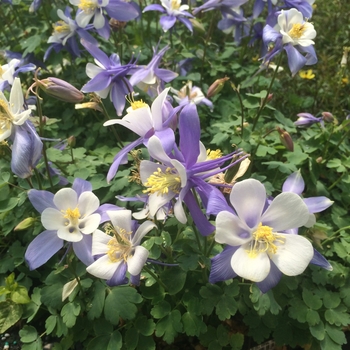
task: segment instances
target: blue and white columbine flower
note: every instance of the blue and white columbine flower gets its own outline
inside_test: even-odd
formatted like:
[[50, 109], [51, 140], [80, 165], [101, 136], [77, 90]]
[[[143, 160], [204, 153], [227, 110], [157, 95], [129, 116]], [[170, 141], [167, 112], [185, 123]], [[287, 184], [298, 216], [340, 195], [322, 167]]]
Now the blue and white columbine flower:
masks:
[[281, 52], [284, 48], [287, 54], [289, 67], [293, 76], [305, 65], [311, 65], [317, 63], [317, 57], [313, 46], [314, 42], [313, 40], [316, 36], [316, 32], [312, 23], [305, 21], [301, 12], [293, 8], [293, 9], [286, 11], [282, 10], [278, 17], [276, 26], [273, 29], [270, 25], [266, 25], [263, 31], [263, 39], [266, 45], [268, 46], [274, 43], [274, 47], [265, 55], [264, 62], [270, 62], [274, 56]]
[[42, 224], [46, 230], [39, 234], [29, 245], [25, 254], [25, 258], [31, 270], [38, 268], [48, 261], [53, 255], [63, 247], [64, 241], [72, 243], [73, 249], [80, 260], [87, 265], [93, 261], [91, 255], [91, 233], [95, 231], [101, 222], [101, 216], [98, 210], [100, 207], [100, 202], [96, 195], [92, 193], [92, 187], [90, 183], [84, 180], [79, 179], [75, 179], [72, 188], [65, 188], [58, 191], [55, 195], [48, 191], [31, 189], [28, 193], [28, 197], [32, 204], [41, 214], [41, 218]]
[[281, 277], [282, 273], [289, 276], [295, 276], [301, 274], [307, 267], [314, 255], [314, 250], [311, 243], [305, 238], [299, 235], [283, 233], [285, 230], [306, 225], [310, 217], [308, 208], [301, 198], [295, 193], [285, 192], [277, 195], [268, 207], [265, 187], [258, 181], [254, 179], [248, 179], [235, 184], [230, 195], [230, 201], [235, 211], [222, 211], [217, 215], [215, 240], [219, 243], [227, 245], [223, 252], [213, 258], [209, 281], [213, 283], [239, 276], [257, 283], [258, 287], [264, 292], [275, 286]]
[[190, 9], [188, 5], [181, 5], [181, 0], [161, 0], [162, 6], [157, 4], [153, 4], [146, 6], [143, 12], [150, 11], [157, 11], [167, 14], [160, 18], [160, 23], [162, 27], [165, 32], [172, 28], [175, 24], [178, 19], [181, 22], [192, 32], [193, 28], [192, 24], [187, 17], [194, 17], [186, 10]]
[[99, 257], [94, 263], [87, 267], [87, 271], [94, 276], [107, 280], [107, 285], [114, 286], [128, 283], [128, 279], [125, 274], [129, 271], [132, 284], [138, 285], [140, 280], [140, 274], [143, 267], [147, 260], [149, 253], [147, 249], [140, 245], [142, 238], [156, 226], [152, 221], [146, 221], [137, 227], [136, 222], [132, 220], [132, 213], [129, 209], [112, 212], [107, 212], [112, 223], [105, 225], [105, 233], [100, 230], [96, 230], [93, 234], [92, 251], [93, 255]]

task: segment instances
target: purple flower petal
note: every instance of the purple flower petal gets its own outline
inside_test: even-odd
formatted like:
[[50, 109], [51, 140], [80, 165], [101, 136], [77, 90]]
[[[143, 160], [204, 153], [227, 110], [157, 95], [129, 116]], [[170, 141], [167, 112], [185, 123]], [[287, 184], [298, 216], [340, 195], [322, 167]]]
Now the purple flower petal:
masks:
[[78, 198], [83, 192], [90, 192], [92, 191], [92, 187], [91, 183], [85, 180], [78, 178], [76, 178], [73, 183], [72, 188], [77, 194]]
[[222, 252], [211, 259], [211, 268], [209, 278], [209, 283], [214, 283], [231, 279], [237, 276], [237, 275], [233, 270], [231, 266], [231, 259], [234, 253], [238, 248], [238, 247], [225, 246], [224, 250]]
[[29, 245], [26, 251], [25, 255], [25, 259], [29, 266], [30, 270], [33, 270], [41, 266], [47, 262], [51, 257], [63, 247], [63, 241], [57, 235], [57, 231], [46, 230], [39, 234]]
[[318, 197], [304, 198], [304, 203], [306, 204], [308, 208], [310, 213], [318, 213], [330, 207], [334, 202], [330, 200], [326, 197], [322, 196]]
[[272, 261], [270, 261], [270, 271], [268, 275], [263, 281], [255, 283], [261, 291], [263, 293], [265, 293], [277, 285], [280, 280], [282, 276], [282, 273]]
[[167, 16], [162, 16], [160, 19], [160, 23], [162, 27], [165, 32], [169, 30], [169, 29], [173, 27], [176, 22], [176, 17], [174, 16], [169, 16], [165, 15]]
[[285, 46], [284, 47], [284, 48], [287, 54], [288, 60], [288, 64], [293, 76], [306, 64], [307, 60], [293, 45], [289, 44]]
[[47, 208], [54, 208], [56, 207], [54, 203], [53, 202], [54, 194], [50, 192], [43, 190], [38, 190], [32, 189], [28, 191], [28, 197], [31, 203], [38, 212], [41, 213]]
[[282, 189], [283, 192], [292, 192], [301, 195], [304, 190], [305, 186], [305, 183], [301, 175], [300, 170], [296, 172], [292, 173], [286, 180], [283, 184]]
[[167, 11], [160, 5], [158, 4], [152, 4], [147, 6], [146, 6], [143, 11], [143, 12], [152, 11], [158, 11], [164, 13]]
[[73, 242], [73, 249], [75, 253], [75, 254], [81, 262], [82, 262], [87, 266], [91, 265], [94, 261], [94, 259], [92, 255], [92, 235], [83, 235], [83, 237], [81, 241], [77, 242]]
[[126, 276], [127, 268], [127, 264], [123, 262], [124, 263], [119, 264], [119, 265], [112, 278], [106, 282], [108, 286], [116, 286], [126, 284], [128, 283], [128, 279]]

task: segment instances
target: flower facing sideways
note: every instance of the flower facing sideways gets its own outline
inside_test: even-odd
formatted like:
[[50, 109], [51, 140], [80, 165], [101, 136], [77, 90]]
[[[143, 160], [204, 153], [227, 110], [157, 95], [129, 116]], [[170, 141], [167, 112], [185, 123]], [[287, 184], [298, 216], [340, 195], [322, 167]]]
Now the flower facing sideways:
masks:
[[235, 211], [222, 211], [217, 215], [215, 240], [219, 243], [227, 244], [223, 252], [212, 259], [212, 267], [209, 280], [213, 283], [239, 276], [257, 283], [258, 287], [265, 292], [276, 285], [281, 277], [282, 273], [289, 276], [295, 276], [301, 274], [307, 267], [314, 255], [314, 250], [311, 243], [305, 238], [298, 235], [282, 233], [286, 230], [305, 225], [309, 218], [309, 210], [301, 198], [295, 193], [285, 192], [278, 195], [266, 209], [266, 194], [264, 186], [258, 181], [253, 179], [248, 179], [238, 183], [233, 187], [230, 197], [231, 203]]
[[92, 250], [92, 254], [99, 257], [94, 263], [87, 267], [87, 271], [91, 274], [99, 278], [106, 279], [108, 285], [114, 286], [128, 283], [125, 273], [129, 272], [131, 276], [131, 283], [138, 285], [141, 271], [147, 259], [149, 254], [148, 250], [140, 245], [141, 239], [157, 225], [150, 221], [145, 221], [136, 229], [136, 222], [132, 220], [132, 212], [128, 210], [113, 211], [107, 212], [112, 223], [105, 225], [105, 233], [100, 230], [96, 230], [93, 234]]

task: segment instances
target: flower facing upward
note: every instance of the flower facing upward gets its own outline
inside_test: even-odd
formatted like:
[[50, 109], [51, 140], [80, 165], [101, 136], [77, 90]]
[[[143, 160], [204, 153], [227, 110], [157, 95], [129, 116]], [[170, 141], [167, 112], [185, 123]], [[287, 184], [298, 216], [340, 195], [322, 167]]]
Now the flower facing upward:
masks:
[[209, 280], [213, 283], [235, 277], [237, 275], [254, 282], [258, 282], [258, 287], [264, 292], [276, 285], [280, 278], [282, 273], [289, 276], [293, 276], [301, 274], [313, 258], [314, 252], [312, 245], [306, 238], [298, 235], [282, 233], [286, 230], [305, 225], [309, 218], [309, 210], [300, 197], [296, 193], [285, 192], [278, 195], [266, 209], [266, 194], [264, 186], [258, 181], [253, 179], [248, 179], [234, 185], [230, 196], [230, 200], [236, 213], [226, 211], [222, 211], [217, 215], [215, 240], [219, 243], [223, 243], [228, 245], [223, 252], [212, 259], [212, 268]]
[[12, 133], [14, 125], [22, 125], [29, 117], [31, 113], [31, 110], [24, 110], [23, 108], [24, 100], [21, 85], [20, 78], [15, 78], [13, 85], [11, 89], [10, 98], [9, 102], [0, 90], [0, 142], [8, 138]]
[[112, 223], [105, 226], [105, 233], [97, 229], [93, 235], [92, 254], [100, 257], [86, 269], [89, 273], [99, 278], [106, 279], [108, 285], [113, 286], [127, 283], [126, 272], [128, 271], [131, 276], [131, 282], [134, 284], [139, 284], [140, 275], [142, 268], [146, 262], [149, 254], [148, 250], [140, 245], [141, 239], [156, 226], [153, 222], [147, 221], [143, 222], [136, 230], [135, 223], [132, 219], [132, 213], [129, 209], [111, 212], [107, 212]]

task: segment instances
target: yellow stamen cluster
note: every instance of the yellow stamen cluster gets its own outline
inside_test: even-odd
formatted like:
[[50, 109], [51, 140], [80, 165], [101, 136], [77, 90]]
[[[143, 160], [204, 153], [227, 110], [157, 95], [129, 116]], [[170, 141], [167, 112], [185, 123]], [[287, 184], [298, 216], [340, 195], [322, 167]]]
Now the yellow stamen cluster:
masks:
[[179, 9], [181, 5], [181, 1], [177, 0], [171, 0], [171, 9], [174, 10], [179, 10]]
[[295, 24], [294, 23], [291, 29], [290, 29], [288, 33], [290, 37], [294, 39], [298, 39], [302, 36], [306, 29], [305, 22], [304, 24], [298, 23]]
[[278, 248], [275, 243], [284, 243], [285, 239], [280, 235], [274, 233], [272, 228], [268, 226], [264, 226], [260, 223], [257, 229], [253, 234], [253, 240], [248, 251], [249, 257], [254, 258], [260, 253], [265, 252], [271, 254], [276, 254]]
[[164, 194], [168, 194], [169, 190], [175, 193], [179, 193], [181, 185], [181, 180], [178, 174], [174, 168], [167, 167], [164, 173], [160, 167], [149, 177], [147, 181], [144, 185], [148, 188], [142, 192], [151, 194], [156, 193], [159, 195]]
[[130, 105], [133, 110], [135, 110], [141, 108], [148, 107], [148, 104], [143, 101], [142, 99], [138, 101], [135, 101], [133, 95], [135, 93], [130, 94], [131, 97], [130, 98], [128, 94], [125, 98]]
[[221, 157], [222, 157], [222, 151], [220, 149], [214, 150], [216, 151], [208, 149], [207, 152], [207, 160], [212, 160], [217, 159]]
[[71, 224], [76, 225], [78, 224], [78, 221], [81, 215], [78, 208], [77, 207], [74, 209], [68, 208], [67, 210], [63, 211], [62, 211], [64, 215], [64, 218], [68, 219], [69, 221], [68, 220], [65, 224], [67, 227], [71, 222]]
[[0, 135], [11, 128], [11, 126], [13, 119], [12, 113], [10, 111], [8, 105], [4, 100], [0, 99]]
[[117, 262], [123, 260], [125, 263], [132, 254], [132, 250], [133, 248], [130, 239], [132, 232], [129, 232], [122, 228], [115, 229], [111, 224], [107, 224], [105, 228], [105, 232], [110, 235], [112, 233], [114, 237], [111, 238], [107, 244], [108, 248], [107, 254], [111, 262]]
[[61, 20], [53, 24], [53, 28], [55, 32], [60, 33], [65, 33], [70, 31], [70, 28], [68, 24]]
[[95, 1], [91, 0], [80, 0], [80, 4], [78, 6], [79, 8], [87, 13], [91, 13], [94, 12], [97, 7], [97, 5]]

